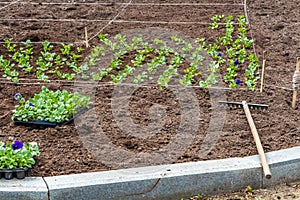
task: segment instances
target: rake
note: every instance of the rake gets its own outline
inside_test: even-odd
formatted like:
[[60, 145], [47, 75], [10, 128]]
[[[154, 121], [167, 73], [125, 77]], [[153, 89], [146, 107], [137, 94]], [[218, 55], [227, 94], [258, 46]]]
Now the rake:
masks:
[[259, 154], [262, 167], [266, 178], [269, 179], [272, 177], [266, 158], [257, 130], [250, 112], [250, 109], [248, 108], [255, 109], [264, 109], [264, 110], [268, 109], [268, 105], [262, 104], [249, 104], [245, 101], [239, 102], [233, 102], [219, 101], [219, 104], [223, 105], [227, 105], [231, 107], [243, 107], [245, 113], [251, 130], [254, 140], [256, 144], [257, 150]]

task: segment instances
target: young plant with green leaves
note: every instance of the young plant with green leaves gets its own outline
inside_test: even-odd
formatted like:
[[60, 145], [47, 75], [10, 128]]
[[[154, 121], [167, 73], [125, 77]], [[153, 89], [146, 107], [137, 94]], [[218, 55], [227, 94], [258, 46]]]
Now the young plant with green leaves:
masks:
[[55, 61], [55, 53], [51, 53], [52, 48], [53, 50], [53, 45], [51, 45], [46, 39], [43, 44], [43, 51], [41, 51], [41, 56], [39, 56], [37, 62], [36, 60], [37, 69], [36, 73], [36, 77], [41, 80], [48, 80], [48, 75], [46, 75], [48, 70], [53, 66], [53, 62]]
[[12, 58], [17, 64], [18, 67], [22, 69], [27, 73], [29, 73], [31, 72], [33, 67], [31, 66], [30, 61], [33, 57], [33, 49], [31, 45], [31, 41], [29, 40], [28, 40], [22, 44], [25, 46], [21, 46], [19, 49], [19, 51], [15, 50], [13, 55]]
[[15, 70], [13, 69], [14, 65], [14, 64], [9, 61], [11, 60], [6, 59], [5, 60], [1, 54], [0, 59], [0, 70], [3, 71], [4, 74], [2, 76], [7, 79], [10, 80], [12, 80], [14, 82], [18, 82], [19, 78], [18, 80], [19, 73]]
[[211, 20], [214, 21], [210, 24], [209, 28], [213, 30], [213, 29], [217, 29], [219, 26], [219, 24], [220, 20], [224, 18], [224, 15], [216, 15], [212, 17]]
[[4, 43], [3, 46], [9, 51], [7, 52], [14, 53], [16, 51], [16, 47], [17, 45], [12, 43], [12, 39], [4, 39]]

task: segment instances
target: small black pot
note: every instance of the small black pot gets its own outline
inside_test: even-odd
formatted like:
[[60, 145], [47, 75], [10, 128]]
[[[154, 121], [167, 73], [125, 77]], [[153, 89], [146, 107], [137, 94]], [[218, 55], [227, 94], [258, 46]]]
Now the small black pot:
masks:
[[8, 180], [13, 179], [14, 177], [18, 179], [24, 179], [26, 175], [26, 171], [29, 169], [25, 168], [18, 168], [10, 169], [4, 168], [0, 170], [0, 178], [3, 177]]

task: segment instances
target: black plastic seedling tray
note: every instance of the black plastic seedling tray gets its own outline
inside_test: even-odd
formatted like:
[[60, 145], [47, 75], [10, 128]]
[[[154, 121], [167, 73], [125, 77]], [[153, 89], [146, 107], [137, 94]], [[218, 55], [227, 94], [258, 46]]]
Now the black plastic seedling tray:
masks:
[[4, 168], [0, 170], [0, 178], [4, 178], [8, 180], [15, 178], [20, 179], [24, 179], [26, 175], [26, 171], [29, 169], [25, 168], [22, 168], [8, 169]]
[[79, 109], [79, 111], [71, 117], [70, 116], [69, 120], [58, 123], [56, 122], [52, 122], [40, 120], [30, 120], [26, 122], [27, 121], [22, 121], [14, 119], [14, 123], [17, 125], [31, 126], [34, 127], [52, 127], [59, 126], [63, 125], [68, 124], [74, 120], [74, 119], [88, 110], [87, 108], [81, 108], [83, 109]]
[[71, 120], [66, 121], [61, 123], [51, 122], [49, 122], [41, 120], [31, 120], [26, 122], [24, 121], [14, 120], [15, 124], [19, 125], [32, 126], [42, 126], [53, 127], [58, 126], [69, 123]]

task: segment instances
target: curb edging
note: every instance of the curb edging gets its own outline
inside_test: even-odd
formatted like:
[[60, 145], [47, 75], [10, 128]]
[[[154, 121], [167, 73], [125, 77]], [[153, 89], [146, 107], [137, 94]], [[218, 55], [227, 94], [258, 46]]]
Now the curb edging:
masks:
[[265, 179], [258, 155], [241, 158], [231, 158], [219, 160], [204, 161], [164, 165], [97, 172], [67, 175], [48, 177], [28, 177], [23, 180], [14, 179], [10, 180], [0, 180], [0, 196], [5, 199], [9, 199], [18, 198], [31, 200], [40, 199], [50, 200], [73, 199], [113, 199], [117, 200], [154, 199], [178, 199], [200, 193], [210, 195], [241, 190], [249, 185], [256, 189], [300, 180], [300, 147], [293, 148], [267, 153], [266, 155], [272, 174], [272, 179]]

